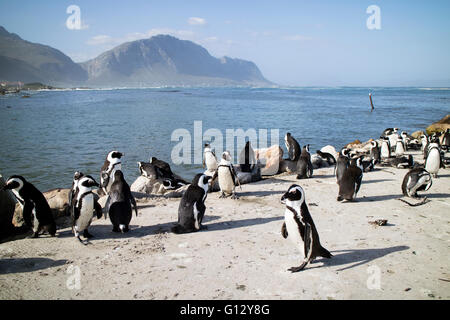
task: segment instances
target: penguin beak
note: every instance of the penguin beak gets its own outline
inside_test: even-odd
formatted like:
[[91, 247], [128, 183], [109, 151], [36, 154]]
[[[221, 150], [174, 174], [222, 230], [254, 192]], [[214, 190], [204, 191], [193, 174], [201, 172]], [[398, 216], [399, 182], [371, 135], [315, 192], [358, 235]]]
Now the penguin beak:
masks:
[[282, 204], [283, 203], [284, 204], [286, 200], [286, 194], [284, 194], [281, 198], [280, 200]]

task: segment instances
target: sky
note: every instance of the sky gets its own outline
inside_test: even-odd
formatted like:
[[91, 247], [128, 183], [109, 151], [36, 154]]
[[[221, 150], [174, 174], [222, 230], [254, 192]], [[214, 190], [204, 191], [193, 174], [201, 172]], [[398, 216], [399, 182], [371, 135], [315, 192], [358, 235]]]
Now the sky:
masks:
[[[215, 57], [226, 56], [254, 61], [267, 79], [280, 85], [293, 86], [408, 86], [450, 87], [450, 0], [421, 1], [411, 0], [366, 1], [362, 0], [346, 1], [311, 0], [273, 1], [257, 0], [199, 1], [193, 0], [171, 1], [134, 0], [128, 1], [102, 0], [12, 1], [0, 0], [0, 25], [26, 40], [51, 46], [65, 53], [76, 62], [86, 61], [124, 42], [147, 38], [157, 34], [170, 34], [178, 38], [193, 41], [203, 46]], [[66, 13], [71, 4], [80, 8], [80, 29], [68, 29], [66, 22], [74, 12]], [[379, 16], [367, 8], [375, 5], [379, 10]]]

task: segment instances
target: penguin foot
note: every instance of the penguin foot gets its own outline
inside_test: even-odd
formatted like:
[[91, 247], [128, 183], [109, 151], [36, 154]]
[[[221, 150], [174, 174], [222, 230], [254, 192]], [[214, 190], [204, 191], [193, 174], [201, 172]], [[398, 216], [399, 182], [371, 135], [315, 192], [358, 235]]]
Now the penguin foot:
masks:
[[305, 268], [308, 263], [309, 262], [303, 262], [300, 266], [296, 267], [292, 267], [287, 270], [290, 271], [293, 273], [301, 271]]
[[221, 199], [226, 197], [224, 193], [222, 192], [220, 196], [218, 197]]
[[117, 233], [121, 232], [119, 228], [116, 226], [114, 226], [112, 230], [112, 232], [116, 232]]
[[236, 194], [232, 194], [231, 197], [231, 199], [238, 200], [239, 198]]
[[345, 199], [341, 196], [338, 196], [337, 199], [337, 201], [342, 201]]

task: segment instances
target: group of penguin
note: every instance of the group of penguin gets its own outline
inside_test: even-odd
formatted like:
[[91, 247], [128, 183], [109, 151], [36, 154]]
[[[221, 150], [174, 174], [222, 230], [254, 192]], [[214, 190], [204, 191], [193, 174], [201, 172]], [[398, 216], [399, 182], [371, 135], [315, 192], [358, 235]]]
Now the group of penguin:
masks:
[[[403, 179], [402, 191], [405, 196], [416, 198], [418, 191], [427, 191], [432, 183], [431, 173], [437, 178], [437, 172], [443, 164], [442, 152], [450, 147], [450, 133], [448, 129], [443, 135], [422, 136], [420, 143], [403, 132], [399, 136], [397, 128], [387, 128], [380, 137], [381, 147], [375, 139], [371, 144], [369, 160], [364, 160], [364, 155], [354, 154], [349, 148], [343, 148], [336, 158], [330, 153], [317, 151], [318, 155], [330, 164], [335, 166], [336, 179], [339, 186], [337, 201], [354, 201], [362, 183], [363, 172], [373, 170], [376, 164], [411, 168]], [[87, 244], [80, 238], [81, 232], [86, 239], [91, 237], [88, 228], [94, 215], [101, 219], [102, 209], [93, 193], [93, 187], [99, 187], [108, 196], [105, 206], [105, 218], [108, 213], [115, 232], [128, 232], [132, 214], [132, 205], [137, 215], [136, 202], [125, 179], [121, 170], [121, 158], [123, 154], [117, 151], [110, 151], [101, 170], [99, 185], [91, 176], [79, 172], [75, 173], [69, 197], [69, 202], [72, 219], [72, 230], [81, 243]], [[195, 176], [183, 195], [178, 208], [178, 221], [171, 230], [175, 233], [186, 233], [198, 231], [207, 228], [201, 224], [206, 210], [205, 202], [210, 187], [217, 179], [221, 193], [220, 198], [228, 196], [237, 199], [235, 188], [239, 181], [236, 171], [232, 163], [231, 154], [227, 151], [223, 152], [220, 163], [208, 143], [204, 149], [204, 163], [211, 175], [200, 173]], [[299, 184], [292, 184], [280, 200], [286, 205], [284, 221], [281, 230], [283, 238], [290, 238], [303, 253], [304, 258], [300, 266], [288, 268], [292, 272], [297, 272], [302, 270], [317, 257], [331, 258], [332, 254], [320, 244], [319, 236], [305, 200], [305, 192]], [[33, 237], [37, 237], [44, 230], [54, 236], [56, 232], [56, 226], [48, 204], [42, 193], [20, 176], [11, 176], [3, 188], [11, 190], [22, 207], [25, 223], [33, 228]], [[285, 141], [289, 156], [287, 160], [296, 162], [297, 179], [311, 178], [313, 173], [309, 144], [302, 148], [291, 134], [287, 132]], [[144, 176], [152, 175], [163, 178], [165, 188], [173, 189], [188, 183], [175, 177], [167, 163], [152, 157], [149, 163], [139, 162], [139, 169]], [[243, 151], [244, 156], [240, 170], [246, 172], [252, 171], [256, 164], [255, 155], [248, 141]], [[425, 165], [414, 164], [411, 158], [404, 159], [403, 154], [408, 148], [421, 148], [424, 154]]]

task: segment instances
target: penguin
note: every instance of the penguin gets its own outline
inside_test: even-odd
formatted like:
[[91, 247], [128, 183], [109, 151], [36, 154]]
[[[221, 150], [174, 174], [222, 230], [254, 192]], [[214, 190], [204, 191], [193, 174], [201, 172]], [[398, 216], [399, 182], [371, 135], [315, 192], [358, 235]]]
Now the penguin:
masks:
[[161, 179], [163, 184], [164, 189], [169, 190], [174, 190], [188, 184], [187, 182], [183, 180], [176, 177], [171, 170], [170, 165], [167, 163], [152, 156], [149, 163], [145, 162], [138, 162], [138, 166], [142, 176], [146, 177], [149, 179]]
[[371, 141], [370, 156], [372, 160], [373, 158], [375, 164], [379, 163], [381, 160], [380, 147], [379, 149], [378, 142], [374, 140], [375, 141]]
[[204, 146], [204, 151], [203, 166], [205, 169], [205, 165], [207, 170], [207, 171], [214, 172], [216, 171], [218, 166], [216, 156], [214, 152], [211, 149], [210, 145], [207, 142]]
[[250, 141], [247, 141], [245, 146], [243, 150], [241, 152], [239, 156], [240, 171], [244, 172], [252, 172], [256, 164], [256, 158], [255, 153], [251, 145]]
[[402, 192], [405, 196], [413, 198], [418, 198], [417, 191], [425, 191], [429, 190], [432, 184], [432, 178], [430, 173], [426, 170], [422, 168], [415, 168], [408, 171], [405, 176], [402, 183]]
[[49, 205], [43, 194], [32, 184], [26, 181], [24, 177], [17, 175], [12, 175], [6, 182], [5, 186], [3, 186], [2, 190], [11, 190], [22, 208], [23, 216], [26, 225], [33, 230], [32, 238], [37, 238], [42, 231], [47, 232], [52, 236], [55, 236], [56, 232], [56, 225]]
[[305, 193], [302, 187], [296, 184], [292, 184], [289, 188], [287, 192], [282, 196], [281, 201], [285, 201], [286, 206], [285, 213], [285, 220], [280, 231], [284, 239], [288, 238], [292, 240], [294, 244], [299, 246], [300, 250], [303, 251], [304, 258], [300, 266], [288, 268], [288, 271], [297, 272], [302, 270], [312, 261], [317, 257], [331, 258], [332, 254], [320, 244], [319, 235], [305, 201]]
[[400, 136], [402, 139], [404, 143], [405, 149], [406, 152], [408, 150], [408, 146], [413, 139], [414, 141], [413, 137], [409, 136], [407, 132], [403, 131], [402, 131]]
[[395, 130], [395, 127], [394, 129], [394, 133], [386, 137], [389, 139], [389, 145], [391, 149], [389, 150], [394, 151], [395, 148], [398, 140], [399, 138], [399, 136]]
[[391, 147], [390, 142], [388, 138], [382, 138], [381, 143], [380, 154], [382, 159], [386, 159], [391, 157]]
[[393, 131], [397, 128], [388, 128], [386, 129], [385, 129], [381, 135], [382, 138], [387, 137], [393, 133], [395, 132]]
[[[425, 150], [428, 143], [428, 137], [424, 134], [420, 136], [421, 148], [422, 152], [423, 151]], [[426, 158], [425, 156], [424, 158]]]
[[446, 150], [449, 151], [450, 147], [450, 128], [447, 128], [447, 129], [441, 137], [440, 142], [441, 148]]
[[206, 208], [205, 203], [209, 186], [208, 184], [211, 178], [211, 177], [200, 173], [195, 176], [191, 184], [187, 189], [180, 202], [178, 210], [178, 222], [171, 230], [173, 232], [178, 234], [183, 233], [195, 232], [205, 228], [202, 223]]
[[348, 166], [349, 166], [349, 149], [345, 148], [343, 148], [340, 152], [337, 160], [335, 170], [337, 182], [339, 185], [339, 182]]
[[114, 174], [114, 181], [110, 189], [109, 198], [106, 205], [108, 214], [113, 225], [112, 232], [120, 232], [124, 233], [129, 231], [129, 224], [131, 220], [132, 216], [132, 205], [135, 211], [137, 217], [138, 215], [136, 201], [131, 193], [130, 188], [124, 178], [123, 174], [121, 170], [116, 170]]
[[309, 151], [309, 145], [303, 147], [301, 154], [297, 162], [297, 179], [311, 178], [313, 174], [313, 166], [311, 162], [311, 157]]
[[301, 153], [301, 149], [300, 145], [294, 137], [288, 132], [285, 136], [285, 144], [288, 151], [289, 156], [288, 160], [297, 161], [299, 158]]
[[344, 171], [342, 177], [338, 182], [339, 186], [339, 193], [336, 201], [344, 201], [342, 200], [352, 201], [355, 199], [358, 192], [360, 188], [363, 176], [362, 158], [357, 158], [355, 164], [350, 164]]
[[212, 181], [215, 181], [216, 178], [218, 178], [221, 194], [220, 198], [226, 197], [226, 194], [231, 195], [231, 199], [239, 199], [236, 195], [235, 190], [236, 180], [239, 184], [239, 181], [236, 172], [231, 162], [231, 156], [229, 151], [223, 151], [222, 158], [214, 175]]
[[363, 167], [363, 172], [366, 172], [373, 171], [375, 167], [375, 159], [371, 158], [370, 160], [363, 160], [363, 158], [361, 162]]
[[95, 197], [92, 191], [92, 187], [99, 187], [99, 185], [90, 175], [84, 175], [81, 177], [75, 177], [77, 182], [74, 181], [75, 189], [72, 203], [70, 207], [72, 222], [72, 229], [75, 236], [81, 243], [86, 245], [88, 243], [80, 239], [80, 233], [83, 232], [83, 236], [88, 239], [94, 237], [87, 231], [92, 221], [94, 214], [100, 219], [102, 215], [102, 209]]
[[414, 163], [413, 156], [411, 155], [406, 156], [408, 157], [405, 156], [387, 159], [384, 159], [382, 163], [381, 162], [381, 166], [389, 166], [397, 168], [412, 168], [414, 167]]
[[405, 151], [405, 144], [402, 138], [400, 137], [399, 137], [396, 143], [395, 148], [395, 155], [396, 157], [400, 157], [404, 155]]
[[322, 152], [319, 150], [317, 150], [316, 153], [323, 159], [329, 164], [327, 165], [336, 165], [336, 161], [335, 157], [331, 154], [326, 152]]
[[68, 202], [70, 210], [71, 210], [73, 204], [76, 200], [76, 196], [75, 194], [77, 189], [78, 183], [80, 178], [84, 176], [85, 175], [81, 172], [77, 171], [74, 174], [72, 184], [68, 197]]
[[425, 169], [436, 178], [437, 178], [437, 174], [442, 164], [442, 162], [441, 155], [439, 147], [437, 143], [430, 143], [428, 147], [428, 151], [425, 163]]
[[114, 172], [117, 170], [121, 170], [121, 159], [124, 154], [118, 151], [114, 150], [114, 151], [109, 152], [103, 165], [101, 169], [100, 178], [100, 185], [104, 193], [108, 194], [111, 186], [114, 181]]

